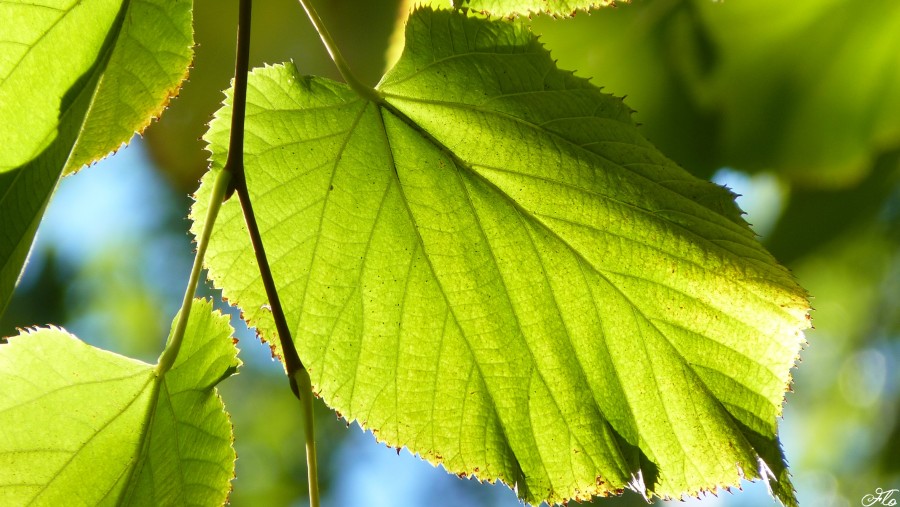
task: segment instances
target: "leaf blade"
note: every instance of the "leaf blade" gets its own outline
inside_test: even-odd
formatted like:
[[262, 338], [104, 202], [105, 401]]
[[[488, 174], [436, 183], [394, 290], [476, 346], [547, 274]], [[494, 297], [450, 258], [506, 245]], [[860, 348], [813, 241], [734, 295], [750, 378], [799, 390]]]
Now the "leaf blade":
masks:
[[[761, 475], [760, 456], [778, 473], [781, 498], [788, 504], [793, 495], [781, 458], [774, 424], [807, 321], [805, 293], [756, 241], [726, 190], [694, 179], [641, 139], [621, 101], [554, 67], [551, 57], [522, 26], [419, 9], [408, 22], [407, 51], [378, 87], [385, 104], [360, 103], [346, 87], [280, 66], [253, 71], [246, 129], [256, 138], [245, 147], [248, 182], [266, 244], [275, 250], [273, 271], [302, 360], [327, 403], [392, 445], [405, 446], [453, 472], [511, 484], [527, 502], [554, 501], [620, 493], [625, 487], [660, 496], [692, 495]], [[226, 202], [206, 260], [212, 277], [266, 340], [275, 335], [248, 251], [239, 247], [239, 210]], [[224, 161], [224, 129], [230, 112], [224, 107], [208, 133], [215, 169]], [[197, 231], [205, 198], [192, 211]]]
[[615, 5], [615, 0], [453, 0], [453, 8], [467, 8], [490, 15], [499, 16], [527, 15], [536, 14], [548, 14], [554, 16], [569, 17], [574, 16], [579, 11], [587, 11], [598, 8]]
[[92, 0], [84, 2], [57, 0], [38, 5], [18, 0], [4, 3], [0, 9], [10, 28], [0, 43], [6, 52], [0, 63], [0, 136], [6, 145], [0, 155], [0, 214], [3, 218], [3, 234], [0, 238], [0, 311], [5, 310], [26, 258], [38, 224], [59, 178], [107, 155], [148, 126], [152, 118], [158, 116], [184, 80], [192, 55], [191, 0], [164, 2], [157, 0]]
[[232, 332], [226, 317], [213, 313], [210, 301], [196, 301], [185, 337], [185, 352], [168, 375], [159, 379], [153, 366], [89, 346], [60, 328], [38, 329], [21, 333], [0, 346], [0, 376], [8, 387], [0, 400], [0, 419], [6, 429], [0, 439], [0, 497], [5, 503], [43, 505], [121, 505], [140, 504], [223, 505], [227, 497], [235, 459], [230, 421], [213, 386], [237, 369], [236, 349], [227, 341]]

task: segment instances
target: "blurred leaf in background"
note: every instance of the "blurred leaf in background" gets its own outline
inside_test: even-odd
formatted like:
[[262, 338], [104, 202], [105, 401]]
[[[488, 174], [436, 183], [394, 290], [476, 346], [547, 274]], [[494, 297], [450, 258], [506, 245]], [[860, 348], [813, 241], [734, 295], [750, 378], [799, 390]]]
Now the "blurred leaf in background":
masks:
[[747, 171], [775, 170], [797, 185], [816, 188], [843, 188], [863, 180], [881, 154], [900, 148], [900, 3], [890, 0], [876, 0], [864, 3], [841, 0], [759, 0], [716, 3], [708, 0], [634, 0], [633, 4], [598, 11], [570, 22], [539, 18], [534, 27], [564, 67], [575, 68], [615, 94], [625, 94], [658, 147], [695, 172], [708, 175], [724, 165]]

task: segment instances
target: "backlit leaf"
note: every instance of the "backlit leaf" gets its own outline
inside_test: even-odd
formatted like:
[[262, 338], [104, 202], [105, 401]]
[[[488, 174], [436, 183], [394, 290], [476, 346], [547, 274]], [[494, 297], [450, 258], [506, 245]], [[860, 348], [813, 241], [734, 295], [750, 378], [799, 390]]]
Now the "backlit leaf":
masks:
[[50, 505], [222, 505], [226, 501], [234, 471], [231, 424], [214, 387], [239, 367], [227, 317], [213, 312], [211, 302], [197, 299], [194, 304], [183, 343], [174, 366], [164, 376], [158, 377], [155, 366], [92, 347], [60, 328], [28, 330], [0, 345], [0, 450], [0, 505]]
[[4, 20], [0, 40], [0, 155], [0, 289], [0, 313], [6, 308], [44, 210], [59, 177], [105, 156], [148, 126], [152, 118], [159, 115], [186, 75], [192, 47], [191, 10], [193, 0], [50, 0], [38, 3], [21, 0], [0, 2], [0, 19]]
[[452, 0], [453, 6], [457, 8], [464, 7], [492, 15], [506, 16], [518, 14], [544, 13], [556, 16], [574, 16], [578, 10], [588, 10], [614, 4], [614, 0]]
[[[272, 267], [299, 353], [318, 391], [332, 407], [392, 446], [404, 446], [453, 472], [508, 483], [529, 503], [616, 494], [628, 487], [646, 495], [677, 497], [737, 484], [744, 478], [766, 478], [781, 501], [795, 503], [777, 436], [776, 421], [808, 321], [806, 294], [758, 243], [725, 189], [696, 179], [664, 157], [639, 134], [623, 101], [556, 67], [550, 56], [522, 24], [469, 18], [460, 13], [422, 9], [410, 16], [404, 55], [378, 86], [379, 101], [367, 101], [341, 83], [302, 76], [290, 65], [255, 70], [249, 82], [246, 152], [247, 179]], [[266, 340], [275, 340], [274, 326], [236, 201], [223, 205], [206, 259], [212, 277]], [[225, 160], [231, 107], [218, 112], [208, 135], [213, 163], [192, 213], [195, 233], [202, 225], [210, 182]]]

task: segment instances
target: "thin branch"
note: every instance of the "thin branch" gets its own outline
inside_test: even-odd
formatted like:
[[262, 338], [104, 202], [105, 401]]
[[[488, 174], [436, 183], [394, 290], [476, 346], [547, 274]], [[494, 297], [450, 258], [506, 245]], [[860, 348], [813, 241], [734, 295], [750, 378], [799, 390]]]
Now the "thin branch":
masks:
[[236, 188], [240, 202], [262, 280], [275, 323], [285, 367], [290, 378], [291, 389], [299, 399], [301, 395], [294, 377], [300, 371], [305, 369], [298, 356], [277, 290], [264, 248], [262, 240], [253, 209], [251, 199], [245, 182], [240, 182]]
[[240, 0], [239, 11], [235, 71], [233, 82], [233, 106], [229, 145], [224, 171], [232, 174], [233, 178], [225, 199], [229, 199], [239, 185], [246, 186], [243, 162], [244, 128], [246, 111], [246, 102], [247, 82], [249, 70], [250, 32], [252, 0]]
[[240, 0], [236, 63], [234, 83], [231, 135], [228, 156], [223, 170], [233, 176], [229, 194], [237, 192], [262, 281], [275, 323], [284, 363], [292, 392], [301, 401], [305, 434], [310, 502], [311, 507], [319, 507], [319, 496], [314, 426], [313, 395], [310, 379], [298, 355], [277, 290], [256, 218], [248, 188], [245, 173], [243, 151], [247, 85], [249, 61], [251, 9], [252, 0]]
[[302, 398], [295, 379], [295, 374], [304, 368], [297, 353], [267, 258], [246, 181], [243, 158], [244, 127], [246, 106], [247, 78], [249, 70], [250, 29], [252, 0], [241, 0], [239, 8], [238, 34], [236, 63], [233, 93], [233, 109], [229, 150], [224, 169], [233, 175], [230, 192], [237, 192], [263, 284], [275, 323], [285, 367], [288, 375], [292, 391], [298, 399]]

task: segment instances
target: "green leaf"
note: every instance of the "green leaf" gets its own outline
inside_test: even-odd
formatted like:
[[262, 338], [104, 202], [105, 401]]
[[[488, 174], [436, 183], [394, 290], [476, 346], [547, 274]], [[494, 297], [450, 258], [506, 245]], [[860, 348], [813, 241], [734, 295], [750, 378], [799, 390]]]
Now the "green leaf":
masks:
[[452, 0], [453, 6], [458, 9], [463, 7], [488, 14], [500, 16], [509, 16], [519, 14], [546, 13], [556, 16], [574, 16], [578, 10], [589, 10], [616, 4], [614, 0]]
[[0, 505], [222, 505], [226, 501], [235, 464], [231, 424], [214, 386], [233, 373], [240, 364], [230, 338], [232, 333], [227, 317], [213, 311], [210, 301], [195, 300], [182, 347], [174, 366], [162, 377], [158, 377], [154, 366], [89, 346], [60, 328], [28, 330], [0, 345], [0, 427]]
[[[550, 56], [522, 24], [466, 18], [463, 14], [420, 9], [409, 18], [404, 55], [377, 88], [384, 101], [368, 102], [340, 83], [302, 76], [290, 65], [254, 70], [249, 82], [245, 153], [248, 184], [274, 275], [300, 355], [319, 393], [331, 406], [390, 445], [405, 447], [452, 472], [506, 482], [531, 503], [620, 493], [626, 487], [648, 495], [680, 497], [762, 476], [787, 505], [795, 502], [776, 434], [776, 421], [808, 321], [806, 294], [758, 243], [725, 189], [696, 179], [665, 158], [640, 136], [624, 103], [556, 66]], [[206, 258], [211, 276], [266, 340], [277, 336], [238, 207], [234, 201], [223, 204]], [[208, 134], [214, 170], [206, 176], [193, 212], [195, 234], [202, 225], [210, 182], [226, 158], [230, 106], [218, 112]]]
[[0, 237], [0, 313], [5, 309], [23, 265], [40, 219], [59, 177], [107, 155], [149, 125], [152, 118], [158, 116], [186, 76], [192, 53], [191, 0], [53, 0], [36, 4], [30, 1], [14, 0], [0, 3], [0, 19], [5, 20], [0, 49], [0, 138], [4, 143], [0, 155], [0, 216], [3, 222]]

